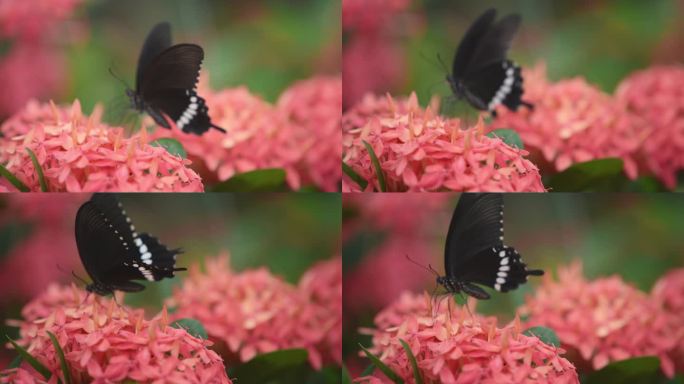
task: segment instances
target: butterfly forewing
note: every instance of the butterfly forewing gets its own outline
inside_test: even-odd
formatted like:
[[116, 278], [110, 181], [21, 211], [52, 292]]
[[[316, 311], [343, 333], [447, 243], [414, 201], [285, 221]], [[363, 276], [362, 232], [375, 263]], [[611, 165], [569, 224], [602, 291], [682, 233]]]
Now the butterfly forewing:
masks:
[[460, 43], [455, 54], [452, 69], [452, 73], [454, 77], [459, 78], [465, 74], [467, 68], [480, 41], [489, 29], [496, 16], [496, 9], [489, 9], [480, 16], [468, 29]]
[[511, 45], [512, 40], [519, 27], [521, 19], [519, 15], [512, 14], [505, 17], [498, 22], [493, 24], [479, 41], [476, 48], [473, 52], [468, 66], [465, 71], [466, 75], [479, 71], [483, 68], [491, 64], [499, 64], [506, 60], [508, 51]]
[[163, 22], [155, 25], [148, 35], [145, 41], [139, 57], [136, 76], [136, 87], [139, 87], [143, 74], [143, 69], [147, 67], [156, 56], [171, 46], [172, 42], [170, 24], [166, 22]]
[[159, 54], [143, 69], [143, 73], [138, 88], [139, 92], [145, 99], [150, 95], [162, 90], [175, 89], [191, 90], [195, 88], [199, 77], [199, 73], [204, 54], [200, 46], [193, 44], [179, 44], [168, 48]]

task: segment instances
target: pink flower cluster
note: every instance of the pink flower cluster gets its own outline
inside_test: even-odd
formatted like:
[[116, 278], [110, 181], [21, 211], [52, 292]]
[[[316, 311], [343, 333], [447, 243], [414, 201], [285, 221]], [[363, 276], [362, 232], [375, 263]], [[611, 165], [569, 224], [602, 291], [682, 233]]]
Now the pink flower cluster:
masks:
[[651, 296], [658, 304], [662, 310], [669, 314], [670, 323], [667, 327], [675, 332], [670, 336], [678, 341], [676, 349], [672, 355], [672, 359], [675, 364], [675, 370], [678, 372], [684, 372], [684, 267], [671, 271], [659, 279], [652, 289]]
[[552, 328], [558, 335], [562, 344], [572, 355], [576, 355], [576, 364], [589, 363], [593, 369], [599, 369], [612, 362], [632, 357], [650, 355], [660, 357], [662, 371], [671, 378], [674, 374], [673, 352], [684, 343], [684, 331], [681, 312], [677, 313], [678, 319], [660, 307], [672, 302], [684, 302], [684, 293], [680, 274], [659, 285], [654, 296], [662, 298], [657, 300], [627, 284], [620, 277], [615, 276], [588, 281], [583, 277], [581, 264], [576, 263], [568, 267], [559, 269], [557, 282], [546, 275], [542, 286], [536, 290], [534, 297], [529, 298], [520, 313], [529, 316], [528, 326], [540, 325]]
[[0, 58], [0, 76], [3, 80], [3, 92], [0, 92], [0, 117], [10, 114], [20, 109], [31, 98], [55, 95], [65, 86], [65, 66], [63, 54], [55, 47], [55, 41], [65, 35], [55, 30], [57, 26], [67, 20], [77, 6], [84, 0], [3, 0], [0, 4], [0, 40], [12, 39], [9, 53]]
[[298, 189], [306, 182], [313, 182], [318, 187], [326, 191], [337, 191], [341, 173], [339, 166], [340, 154], [339, 126], [341, 102], [341, 78], [320, 76], [297, 83], [283, 94], [275, 106], [252, 94], [244, 87], [213, 92], [201, 82], [202, 94], [206, 100], [213, 122], [227, 130], [226, 134], [213, 130], [201, 136], [186, 134], [176, 129], [169, 130], [159, 129], [153, 133], [153, 137], [173, 137], [180, 141], [189, 155], [205, 168], [205, 179], [224, 181], [236, 174], [266, 168], [284, 168], [287, 173], [287, 182], [292, 189]]
[[546, 79], [544, 64], [540, 64], [532, 70], [524, 70], [526, 87], [523, 99], [535, 105], [532, 110], [522, 107], [515, 113], [501, 106], [497, 110], [498, 116], [490, 128], [510, 128], [519, 133], [526, 147], [531, 149], [540, 159], [550, 162], [554, 171], [563, 171], [574, 163], [609, 157], [622, 158], [625, 172], [632, 180], [638, 175], [637, 151], [649, 132], [624, 106], [609, 95], [602, 92], [596, 87], [588, 83], [582, 78], [576, 78], [550, 83]]
[[[58, 108], [53, 103], [47, 104], [32, 101], [0, 126], [3, 136], [0, 140], [0, 162], [32, 191], [40, 191], [38, 174], [27, 152], [27, 147], [35, 154], [43, 170], [49, 191], [85, 192], [100, 191], [135, 191], [196, 192], [203, 191], [203, 185], [199, 175], [187, 167], [191, 161], [170, 154], [164, 148], [150, 145], [145, 131], [126, 138], [122, 128], [109, 127], [99, 121], [100, 112], [96, 110], [92, 115], [86, 116], [82, 113], [80, 103], [76, 100], [71, 107]], [[0, 183], [9, 188], [4, 178]]]
[[[460, 120], [444, 118], [434, 114], [432, 106], [423, 110], [418, 104], [416, 95], [412, 94], [408, 100], [396, 102], [389, 96], [379, 99], [372, 96], [365, 97], [360, 104], [346, 112], [343, 117], [343, 161], [368, 182], [366, 191], [379, 190], [379, 181], [369, 154], [364, 145], [364, 141], [370, 144], [378, 158], [384, 175], [388, 191], [439, 191], [443, 190], [466, 191], [528, 191], [545, 192], [537, 167], [525, 158], [527, 152], [507, 145], [499, 138], [488, 137], [484, 133], [484, 127], [481, 121], [474, 127], [463, 129]], [[342, 186], [344, 192], [360, 192], [362, 187], [345, 175]]]
[[168, 303], [177, 309], [173, 316], [177, 318], [191, 317], [202, 322], [211, 338], [217, 342], [223, 342], [228, 350], [242, 363], [259, 354], [287, 348], [305, 348], [308, 352], [311, 365], [319, 370], [325, 362], [340, 363], [341, 327], [341, 260], [337, 259], [315, 267], [304, 275], [298, 288], [273, 275], [265, 268], [235, 273], [229, 267], [228, 256], [206, 261], [206, 272], [200, 272], [198, 265], [190, 268], [190, 275]]
[[[460, 383], [579, 383], [577, 372], [572, 364], [561, 356], [564, 350], [545, 344], [537, 338], [523, 335], [518, 320], [502, 328], [496, 327], [496, 319], [483, 317], [476, 314], [472, 317], [462, 308], [446, 309], [446, 303], [436, 312], [430, 310], [430, 296], [404, 294], [393, 304], [376, 316], [374, 329], [361, 330], [371, 335], [373, 346], [369, 349], [407, 383], [414, 383], [413, 370], [407, 354], [401, 345], [400, 339], [407, 343], [416, 359], [419, 373], [425, 382]], [[379, 384], [390, 382], [379, 372], [371, 376], [356, 378], [356, 382]]]
[[[182, 329], [170, 327], [165, 309], [155, 318], [149, 321], [144, 319], [142, 310], [135, 311], [119, 306], [112, 300], [99, 298], [75, 287], [61, 287], [52, 285], [46, 292], [27, 305], [23, 311], [24, 320], [15, 323], [21, 328], [19, 343], [52, 372], [53, 377], [63, 377], [59, 359], [48, 335], [48, 331], [55, 335], [62, 349], [72, 377], [79, 383], [93, 382], [98, 383], [121, 382], [128, 380], [143, 382], [229, 383], [222, 360], [216, 353], [208, 348], [211, 342], [195, 338]], [[41, 383], [44, 378], [25, 364], [19, 368], [3, 371], [2, 382]]]
[[684, 66], [656, 66], [635, 73], [623, 80], [616, 91], [616, 99], [625, 104], [628, 110], [641, 117], [649, 129], [650, 134], [641, 147], [641, 151], [648, 169], [661, 179], [666, 186], [671, 189], [675, 189], [677, 172], [684, 169], [684, 117]]
[[76, 248], [73, 239], [73, 218], [84, 196], [72, 194], [65, 194], [49, 196], [40, 194], [11, 194], [2, 197], [6, 206], [0, 210], [0, 229], [5, 230], [10, 226], [27, 226], [28, 231], [25, 237], [18, 239], [0, 260], [0, 303], [20, 299], [28, 299], [40, 293], [45, 287], [36, 283], [36, 281], [46, 282], [71, 277], [59, 269], [71, 270], [77, 267], [75, 258]]

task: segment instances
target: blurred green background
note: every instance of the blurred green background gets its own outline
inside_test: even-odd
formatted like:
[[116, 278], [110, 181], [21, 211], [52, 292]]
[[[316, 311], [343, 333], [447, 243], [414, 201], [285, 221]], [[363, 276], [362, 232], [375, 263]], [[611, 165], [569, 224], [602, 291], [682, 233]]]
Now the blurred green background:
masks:
[[450, 69], [455, 51], [465, 31], [476, 18], [488, 8], [493, 7], [498, 10], [497, 20], [510, 13], [520, 13], [522, 22], [508, 56], [523, 66], [531, 66], [541, 60], [546, 62], [549, 77], [554, 80], [581, 75], [607, 92], [612, 92], [621, 79], [633, 71], [657, 63], [681, 63], [684, 59], [684, 4], [677, 0], [600, 0], [596, 1], [556, 0], [465, 0], [461, 1], [423, 0], [412, 2], [405, 22], [397, 22], [392, 33], [403, 45], [409, 69], [404, 83], [399, 90], [404, 95], [416, 90], [422, 104], [426, 104], [434, 93], [444, 97], [451, 94], [445, 79], [446, 73], [437, 60], [438, 53]]
[[144, 40], [153, 25], [164, 20], [171, 22], [173, 43], [197, 43], [205, 49], [204, 73], [209, 72], [211, 87], [217, 89], [245, 85], [253, 92], [271, 101], [276, 100], [279, 94], [294, 81], [320, 73], [338, 73], [341, 53], [340, 30], [340, 2], [336, 0], [308, 0], [286, 1], [269, 0], [247, 1], [201, 0], [148, 0], [144, 1], [124, 0], [97, 0], [86, 2], [79, 7], [74, 19], [85, 27], [76, 42], [63, 47], [68, 56], [70, 85], [62, 101], [70, 102], [75, 98], [79, 98], [87, 113], [98, 102], [104, 103], [106, 108], [124, 109], [128, 103], [122, 84], [108, 73], [109, 66], [133, 88], [138, 56]]
[[[530, 268], [538, 268], [554, 276], [558, 267], [579, 259], [584, 267], [584, 274], [588, 280], [615, 274], [644, 291], [649, 292], [655, 281], [669, 270], [684, 267], [684, 243], [681, 232], [684, 227], [684, 194], [576, 193], [541, 194], [512, 194], [504, 194], [505, 216], [505, 243], [516, 248]], [[374, 257], [374, 251], [395, 233], [375, 227], [367, 217], [362, 224], [364, 212], [360, 205], [345, 199], [343, 214], [343, 253], [345, 281], [344, 303], [355, 303], [355, 298], [349, 296], [349, 277], [368, 260]], [[427, 259], [418, 259], [422, 263], [430, 263], [440, 274], [444, 273], [444, 245], [450, 220], [458, 199], [458, 194], [452, 194], [436, 212], [433, 204], [424, 203], [429, 212], [415, 212], [429, 218], [418, 219], [414, 224], [417, 229], [416, 241], [423, 242], [431, 251]], [[344, 343], [345, 360], [350, 368], [363, 369], [369, 362], [365, 359], [358, 360], [358, 343], [369, 346], [371, 338], [358, 334], [358, 328], [372, 326], [373, 317], [383, 308], [357, 308], [352, 312], [345, 306]], [[532, 277], [527, 284], [522, 285], [516, 290], [504, 294], [485, 288], [493, 297], [489, 300], [480, 300], [477, 304], [477, 312], [497, 316], [502, 324], [514, 318], [516, 308], [524, 303], [525, 296], [533, 294], [535, 287], [541, 283], [541, 278]], [[381, 284], [387, 289], [397, 289], [388, 281], [397, 282], [390, 277], [398, 268], [424, 277], [424, 284], [405, 288], [417, 292], [432, 292], [436, 285], [434, 275], [406, 260], [403, 253], [398, 253], [392, 262], [375, 271], [373, 281], [355, 282], [375, 287]], [[359, 235], [367, 239], [363, 246], [349, 244], [359, 240]], [[421, 282], [413, 276], [404, 276], [403, 281]]]

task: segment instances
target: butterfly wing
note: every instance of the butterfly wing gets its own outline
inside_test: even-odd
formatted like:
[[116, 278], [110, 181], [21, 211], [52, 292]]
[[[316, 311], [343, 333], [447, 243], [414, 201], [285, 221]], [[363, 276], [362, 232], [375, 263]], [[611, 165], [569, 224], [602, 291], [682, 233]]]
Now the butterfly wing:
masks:
[[492, 25], [478, 41], [466, 68], [465, 73], [466, 78], [472, 73], [477, 72], [490, 65], [497, 63], [501, 66], [501, 62], [505, 61], [513, 38], [519, 27], [522, 18], [516, 14], [512, 14], [506, 16], [498, 22]]
[[451, 220], [445, 245], [445, 271], [448, 277], [452, 277], [461, 280], [466, 271], [465, 267], [480, 253], [484, 250], [503, 246], [503, 198], [501, 194], [489, 193], [481, 193], [475, 194], [463, 193], [460, 197]]
[[455, 78], [462, 78], [465, 74], [470, 62], [482, 39], [487, 33], [491, 26], [496, 16], [496, 10], [492, 8], [486, 11], [469, 27], [459, 45], [455, 54], [452, 66], [452, 73]]
[[493, 111], [497, 105], [502, 103], [510, 109], [514, 111], [522, 104], [523, 84], [523, 79], [519, 67], [509, 60], [504, 60], [506, 61], [493, 63], [470, 75], [464, 81], [464, 88], [465, 96], [472, 105], [479, 109]]
[[212, 127], [224, 131], [223, 129], [212, 124], [208, 112], [204, 99], [197, 95], [194, 90], [172, 89], [168, 89], [158, 91], [147, 96], [146, 102], [148, 106], [148, 113], [154, 118], [157, 123], [166, 128], [171, 128], [163, 115], [167, 115], [170, 119], [174, 121], [177, 127], [187, 133], [192, 133], [201, 135]]
[[137, 291], [145, 288], [141, 285], [131, 281], [145, 279], [151, 281], [173, 276], [173, 271], [185, 269], [173, 267], [177, 250], [168, 250], [154, 238], [146, 234], [138, 234], [115, 195], [111, 194], [94, 194], [92, 198], [81, 206], [76, 216], [76, 242], [82, 262], [92, 280], [113, 289], [128, 291]]
[[195, 88], [198, 80], [200, 68], [204, 55], [203, 49], [199, 46], [194, 44], [177, 44], [166, 49], [153, 58], [144, 68], [137, 69], [143, 73], [138, 84], [139, 88], [139, 93], [146, 101], [148, 96], [163, 90], [172, 89], [176, 89], [191, 90]]
[[169, 22], [163, 22], [154, 26], [152, 30], [149, 33], [143, 45], [138, 62], [136, 78], [136, 86], [138, 90], [140, 86], [143, 74], [143, 70], [149, 65], [156, 56], [171, 46], [172, 42], [171, 33], [171, 28]]

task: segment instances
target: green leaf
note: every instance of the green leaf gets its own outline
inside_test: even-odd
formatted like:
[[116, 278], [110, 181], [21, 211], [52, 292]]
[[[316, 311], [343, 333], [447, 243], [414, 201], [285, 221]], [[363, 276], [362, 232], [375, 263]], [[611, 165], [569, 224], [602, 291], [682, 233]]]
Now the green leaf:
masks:
[[497, 129], [488, 133], [487, 136], [492, 138], [497, 137], [501, 139], [505, 143], [511, 147], [514, 147], [520, 149], [524, 149], [524, 145], [519, 135], [515, 130], [509, 129]]
[[41, 166], [37, 158], [34, 153], [30, 148], [25, 148], [28, 153], [30, 157], [34, 167], [37, 173], [42, 193], [43, 192], [48, 192], [48, 187], [44, 177], [44, 174]]
[[299, 372], [308, 365], [308, 354], [306, 350], [302, 349], [286, 349], [258, 355], [245, 363], [230, 369], [230, 376], [235, 378], [237, 382], [246, 383], [264, 383], [284, 377], [290, 377], [294, 371], [297, 377]]
[[6, 168], [2, 165], [0, 163], [0, 176], [4, 177], [6, 179], [15, 187], [21, 192], [29, 192], [30, 190], [28, 186], [27, 186], [22, 182]]
[[379, 187], [381, 192], [387, 192], [386, 185], [384, 175], [381, 166], [377, 157], [371, 145], [367, 141], [362, 141], [364, 146], [368, 152], [376, 174], [378, 178]]
[[194, 319], [188, 318], [185, 318], [174, 321], [169, 326], [180, 329], [184, 329], [191, 335], [198, 338], [206, 340], [209, 337], [203, 325], [198, 321]]
[[627, 179], [623, 171], [623, 160], [615, 158], [606, 158], [580, 163], [574, 164], [563, 172], [553, 175], [545, 185], [555, 192], [607, 191], [614, 191], [619, 190], [627, 183]]
[[214, 185], [212, 189], [213, 192], [265, 192], [282, 191], [286, 189], [285, 185], [286, 173], [283, 169], [261, 169], [235, 175], [231, 178], [221, 183]]
[[619, 361], [609, 364], [603, 368], [588, 375], [585, 381], [586, 384], [597, 384], [606, 383], [617, 384], [648, 383], [654, 383], [658, 382], [662, 375], [659, 358], [654, 356], [643, 356]]
[[348, 165], [346, 163], [342, 162], [342, 164], [343, 172], [355, 182], [359, 185], [359, 187], [364, 191], [367, 186], [368, 182]]
[[52, 374], [48, 368], [46, 367], [35, 358], [25, 349], [19, 345], [13, 340], [11, 338], [7, 337], [9, 341], [14, 347], [23, 360], [30, 364], [37, 372], [41, 374], [44, 378], [49, 380]]
[[72, 384], [71, 373], [68, 365], [65, 358], [64, 353], [57, 339], [54, 334], [47, 330], [48, 337], [49, 336], [54, 347], [57, 353], [60, 363], [61, 368], [63, 375], [65, 384]]
[[345, 364], [343, 362], [342, 368], [342, 372], [341, 379], [342, 377], [341, 383], [344, 384], [352, 384], [352, 381], [351, 376]]
[[21, 356], [22, 355], [17, 355], [10, 363], [7, 368], [11, 369], [12, 368], [18, 368], [23, 360]]
[[400, 342], [407, 355], [412, 367], [414, 378], [415, 384], [423, 384], [422, 376], [421, 376], [416, 359], [409, 346], [403, 339], [399, 339]]
[[375, 370], [375, 365], [371, 363], [365, 368], [361, 375], [362, 376], [368, 376], [372, 374]]
[[404, 384], [403, 380], [377, 357], [360, 344], [358, 344], [368, 358], [370, 359], [373, 364], [385, 374], [385, 376], [397, 384]]
[[32, 232], [33, 227], [31, 224], [14, 220], [14, 221], [4, 224], [0, 229], [0, 261], [6, 256], [9, 256], [11, 250], [18, 244], [28, 237]]
[[554, 330], [546, 327], [539, 326], [529, 328], [522, 333], [525, 335], [530, 336], [534, 336], [538, 338], [543, 342], [548, 345], [556, 347], [560, 347], [560, 341]]
[[171, 138], [160, 138], [148, 143], [152, 146], [157, 146], [165, 148], [169, 153], [175, 156], [179, 156], [184, 159], [187, 158], [187, 154], [182, 144], [178, 140]]

